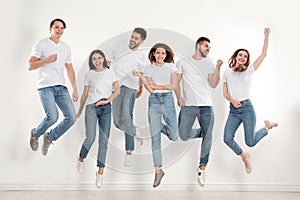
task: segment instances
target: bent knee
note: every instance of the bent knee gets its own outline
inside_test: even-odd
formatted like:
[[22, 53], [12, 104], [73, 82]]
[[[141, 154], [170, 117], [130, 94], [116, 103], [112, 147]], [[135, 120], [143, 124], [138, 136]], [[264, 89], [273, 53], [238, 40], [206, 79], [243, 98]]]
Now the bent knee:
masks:
[[246, 142], [246, 145], [249, 147], [254, 147], [255, 145], [255, 143], [253, 142]]
[[189, 138], [182, 134], [179, 134], [180, 139], [183, 141], [188, 141], [189, 139]]
[[177, 141], [178, 139], [178, 134], [176, 134], [178, 133], [174, 134], [174, 136], [169, 139], [172, 141]]

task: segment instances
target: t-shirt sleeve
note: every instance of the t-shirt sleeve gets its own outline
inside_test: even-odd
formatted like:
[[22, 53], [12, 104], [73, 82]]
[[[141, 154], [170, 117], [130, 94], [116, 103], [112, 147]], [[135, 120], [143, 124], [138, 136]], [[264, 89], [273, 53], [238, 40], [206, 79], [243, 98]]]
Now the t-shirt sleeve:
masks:
[[113, 82], [118, 81], [119, 80], [116, 75], [116, 74], [113, 70], [111, 71], [113, 78]]
[[209, 57], [207, 57], [207, 60], [209, 65], [209, 69], [208, 73], [211, 74], [213, 74], [215, 72], [216, 68], [215, 64], [211, 58]]
[[90, 84], [90, 82], [88, 76], [89, 72], [86, 72], [84, 79], [84, 84], [85, 86], [89, 86]]
[[71, 50], [72, 49], [68, 46], [66, 61], [64, 61], [68, 64], [71, 64], [72, 62]]
[[177, 69], [177, 73], [181, 73], [179, 74], [183, 73], [182, 68], [182, 60], [179, 60], [176, 64]]
[[151, 77], [150, 70], [151, 72], [151, 65], [146, 65], [144, 69], [144, 76], [147, 77]]
[[33, 56], [39, 58], [41, 58], [42, 53], [41, 46], [39, 42], [38, 42], [32, 47], [31, 56]]
[[175, 72], [179, 71], [178, 70], [175, 64], [171, 63], [170, 67], [171, 69], [171, 73]]
[[247, 69], [248, 73], [252, 73], [250, 74], [254, 73], [255, 69], [254, 70], [254, 65], [252, 64], [248, 67], [248, 71]]
[[228, 70], [227, 70], [223, 73], [223, 77], [222, 80], [224, 83], [227, 82]]

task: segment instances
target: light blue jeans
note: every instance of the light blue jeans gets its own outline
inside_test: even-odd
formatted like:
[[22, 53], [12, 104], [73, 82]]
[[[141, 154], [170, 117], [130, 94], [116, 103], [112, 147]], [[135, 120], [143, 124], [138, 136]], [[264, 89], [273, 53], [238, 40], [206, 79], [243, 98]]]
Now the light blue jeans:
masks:
[[[185, 141], [192, 139], [202, 138], [199, 166], [206, 166], [209, 160], [209, 157], [212, 144], [212, 134], [214, 122], [214, 115], [213, 108], [210, 106], [182, 106], [179, 115], [178, 123], [179, 127], [179, 135], [182, 140]], [[197, 117], [199, 124], [201, 128], [196, 129], [192, 129], [192, 127], [195, 121], [196, 117]]]
[[116, 97], [112, 103], [113, 120], [115, 127], [125, 132], [125, 149], [128, 150], [134, 150], [134, 138], [136, 130], [135, 129], [133, 121], [133, 113], [136, 96], [136, 90], [127, 87], [122, 85], [120, 88], [120, 94]]
[[76, 115], [74, 106], [72, 100], [66, 87], [58, 85], [59, 86], [45, 87], [47, 88], [38, 89], [40, 99], [46, 115], [42, 122], [34, 129], [33, 134], [35, 137], [39, 137], [45, 133], [49, 127], [56, 123], [58, 119], [59, 115], [57, 107], [58, 106], [62, 112], [64, 116], [64, 118], [57, 126], [50, 130], [49, 135], [48, 133], [48, 138], [54, 141], [58, 139], [61, 136], [75, 123], [76, 119]]
[[105, 167], [106, 156], [109, 137], [110, 136], [111, 118], [111, 105], [110, 103], [105, 105], [99, 106], [96, 107], [95, 104], [90, 104], [86, 106], [85, 115], [86, 137], [82, 145], [80, 153], [80, 157], [84, 159], [85, 158], [86, 158], [88, 153], [89, 153], [91, 147], [95, 140], [97, 123], [98, 121], [99, 129], [98, 154], [97, 159], [97, 166], [100, 167]]
[[[178, 138], [178, 128], [174, 103], [173, 92], [169, 92], [167, 93], [154, 93], [150, 94], [148, 104], [148, 118], [149, 122], [152, 141], [152, 153], [153, 157], [154, 167], [162, 167], [161, 141], [161, 133], [165, 134], [171, 141], [176, 141]], [[162, 123], [162, 117], [164, 120], [165, 124]]]
[[262, 128], [256, 132], [255, 133], [256, 121], [256, 115], [253, 107], [250, 100], [245, 100], [240, 102], [242, 103], [242, 108], [235, 108], [231, 103], [230, 106], [230, 112], [228, 116], [224, 131], [224, 142], [238, 155], [240, 155], [243, 151], [238, 144], [234, 141], [235, 134], [237, 130], [241, 123], [243, 123], [245, 136], [245, 141], [247, 146], [252, 147], [256, 145], [262, 138], [268, 134], [267, 130], [264, 128]]

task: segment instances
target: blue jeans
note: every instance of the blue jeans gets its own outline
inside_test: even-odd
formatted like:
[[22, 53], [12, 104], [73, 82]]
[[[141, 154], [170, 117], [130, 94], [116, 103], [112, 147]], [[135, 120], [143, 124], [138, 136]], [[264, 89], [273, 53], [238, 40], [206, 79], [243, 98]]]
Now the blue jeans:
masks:
[[253, 107], [250, 100], [243, 100], [245, 101], [241, 101], [242, 105], [243, 106], [239, 108], [235, 108], [231, 103], [230, 106], [230, 112], [228, 116], [224, 131], [224, 142], [238, 155], [240, 155], [243, 151], [238, 144], [234, 141], [235, 134], [237, 130], [241, 123], [243, 123], [245, 136], [245, 141], [247, 146], [252, 147], [256, 145], [263, 137], [267, 135], [267, 130], [264, 128], [262, 128], [256, 132], [255, 133], [256, 121], [256, 115]]
[[[178, 138], [178, 130], [176, 117], [176, 113], [174, 103], [173, 92], [169, 92], [167, 93], [154, 93], [150, 94], [148, 104], [148, 117], [150, 128], [152, 143], [152, 152], [154, 167], [162, 167], [161, 142], [161, 133], [165, 134], [171, 141], [176, 141]], [[164, 125], [162, 122], [162, 117], [166, 123]]]
[[100, 167], [105, 167], [106, 156], [109, 137], [110, 136], [111, 118], [111, 105], [109, 102], [109, 104], [98, 106], [96, 108], [95, 104], [90, 104], [86, 106], [85, 117], [86, 134], [86, 138], [83, 143], [81, 148], [80, 155], [81, 158], [86, 158], [88, 153], [89, 153], [91, 147], [95, 140], [97, 123], [98, 121], [99, 129], [98, 153], [97, 160], [97, 166]]
[[49, 127], [56, 123], [58, 119], [59, 115], [57, 107], [58, 106], [64, 115], [64, 119], [54, 128], [49, 132], [48, 137], [50, 139], [53, 141], [57, 140], [61, 136], [75, 123], [76, 119], [76, 115], [74, 106], [71, 98], [66, 87], [58, 85], [59, 86], [54, 86], [38, 89], [39, 94], [41, 102], [45, 112], [46, 116], [40, 124], [34, 129], [33, 134], [35, 137], [39, 137], [45, 133]]
[[[214, 122], [214, 115], [213, 108], [210, 106], [182, 106], [179, 115], [178, 126], [179, 124], [179, 134], [180, 138], [184, 141], [186, 141], [190, 139], [194, 139], [202, 137], [202, 140], [200, 156], [199, 166], [206, 166], [208, 162], [211, 148], [212, 144], [212, 134]], [[199, 129], [192, 129], [192, 127], [195, 121], [196, 117], [197, 117], [200, 127]]]
[[134, 126], [133, 119], [133, 115], [134, 105], [136, 97], [136, 90], [127, 87], [122, 85], [120, 88], [120, 94], [113, 100], [112, 104], [113, 116], [113, 120], [115, 127], [125, 132], [125, 149], [128, 150], [134, 150], [134, 136], [136, 131]]

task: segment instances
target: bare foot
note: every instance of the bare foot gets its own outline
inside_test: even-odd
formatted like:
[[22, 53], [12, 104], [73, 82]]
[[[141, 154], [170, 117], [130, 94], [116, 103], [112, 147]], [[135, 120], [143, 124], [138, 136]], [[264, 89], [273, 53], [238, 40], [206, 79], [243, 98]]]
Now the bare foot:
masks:
[[267, 130], [267, 131], [273, 128], [273, 127], [277, 127], [278, 125], [278, 123], [274, 122], [270, 122], [269, 120], [265, 120], [264, 123], [265, 123], [265, 127]]
[[245, 156], [242, 157], [242, 159], [245, 165], [246, 172], [249, 174], [252, 172], [252, 168], [250, 162], [250, 154], [248, 153], [244, 153]]

